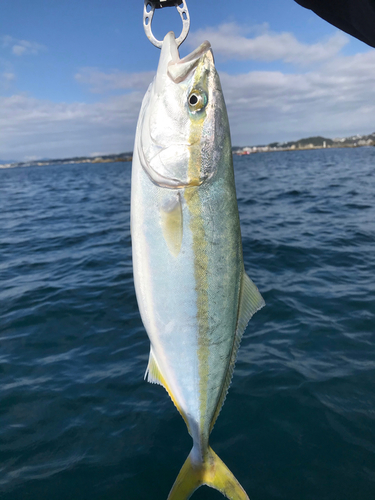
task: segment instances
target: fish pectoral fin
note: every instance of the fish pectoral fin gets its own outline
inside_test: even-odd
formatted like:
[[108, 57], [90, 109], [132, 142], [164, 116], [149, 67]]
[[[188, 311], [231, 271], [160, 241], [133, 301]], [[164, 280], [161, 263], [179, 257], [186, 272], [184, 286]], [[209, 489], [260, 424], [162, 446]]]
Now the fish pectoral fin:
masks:
[[189, 499], [196, 489], [203, 485], [206, 485], [219, 491], [230, 500], [249, 500], [248, 496], [240, 484], [228, 468], [209, 446], [203, 463], [197, 465], [193, 463], [191, 457], [192, 453], [190, 453], [181, 470], [168, 496], [168, 500], [185, 500]]
[[173, 198], [169, 197], [169, 203], [162, 207], [160, 211], [162, 231], [165, 241], [170, 252], [175, 257], [177, 257], [180, 251], [183, 237], [183, 217], [181, 199], [180, 194], [178, 193]]
[[211, 432], [225, 400], [232, 378], [238, 350], [240, 345], [243, 334], [252, 316], [265, 305], [265, 301], [259, 292], [256, 286], [245, 272], [243, 271], [241, 286], [236, 330], [233, 347], [227, 373], [223, 386], [221, 396], [218, 402], [214, 416], [210, 428], [210, 432]]

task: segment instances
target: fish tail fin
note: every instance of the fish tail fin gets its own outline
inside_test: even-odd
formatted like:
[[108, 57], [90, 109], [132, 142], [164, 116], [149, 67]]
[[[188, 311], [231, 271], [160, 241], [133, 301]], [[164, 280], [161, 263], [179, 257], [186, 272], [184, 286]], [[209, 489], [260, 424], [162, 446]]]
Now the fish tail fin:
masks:
[[249, 500], [249, 498], [240, 484], [231, 472], [223, 462], [209, 446], [203, 463], [195, 464], [192, 460], [192, 451], [189, 455], [180, 471], [167, 499], [170, 500], [185, 500], [189, 499], [196, 489], [203, 485], [206, 485], [219, 491], [230, 500]]

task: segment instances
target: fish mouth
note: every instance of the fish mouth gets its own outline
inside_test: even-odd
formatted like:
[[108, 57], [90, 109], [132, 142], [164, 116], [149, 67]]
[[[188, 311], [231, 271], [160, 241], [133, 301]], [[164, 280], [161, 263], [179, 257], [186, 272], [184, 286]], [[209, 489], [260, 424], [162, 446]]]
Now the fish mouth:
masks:
[[157, 72], [155, 80], [155, 89], [158, 94], [161, 91], [165, 83], [164, 79], [167, 75], [174, 83], [179, 83], [183, 81], [194, 71], [200, 60], [207, 52], [211, 51], [211, 44], [207, 41], [203, 42], [199, 47], [194, 50], [184, 58], [180, 59], [179, 52], [174, 33], [171, 31], [164, 38]]
[[197, 66], [202, 57], [211, 49], [211, 45], [209, 41], [204, 41], [201, 45], [188, 55], [183, 58], [176, 61], [172, 58], [167, 67], [167, 73], [174, 83], [179, 83], [185, 80], [194, 70]]

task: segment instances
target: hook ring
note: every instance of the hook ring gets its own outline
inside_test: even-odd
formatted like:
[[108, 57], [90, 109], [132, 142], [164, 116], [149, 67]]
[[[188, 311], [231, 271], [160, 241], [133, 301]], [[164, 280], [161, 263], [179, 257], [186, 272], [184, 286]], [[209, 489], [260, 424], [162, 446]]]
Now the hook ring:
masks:
[[[152, 32], [151, 26], [156, 6], [156, 2], [152, 0], [145, 0], [144, 3], [143, 24], [146, 35], [152, 44], [159, 48], [163, 47], [162, 46], [163, 42], [156, 39]], [[180, 6], [178, 1], [176, 0], [175, 6], [179, 12], [182, 22], [183, 26], [182, 31], [180, 35], [176, 40], [177, 45], [178, 47], [183, 43], [187, 36], [189, 32], [190, 26], [190, 17], [188, 9], [186, 4], [186, 0], [182, 0], [182, 6]], [[151, 7], [149, 11], [147, 11], [147, 7]]]

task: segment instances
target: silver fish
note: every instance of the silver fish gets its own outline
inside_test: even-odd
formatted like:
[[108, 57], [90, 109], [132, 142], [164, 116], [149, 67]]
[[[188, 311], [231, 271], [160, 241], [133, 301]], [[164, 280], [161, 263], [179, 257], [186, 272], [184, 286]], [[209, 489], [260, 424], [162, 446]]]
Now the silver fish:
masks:
[[229, 126], [224, 99], [209, 42], [205, 42], [188, 56], [180, 59], [174, 34], [170, 31], [164, 39], [157, 73], [144, 98], [137, 127], [132, 172], [131, 223], [134, 277], [137, 299], [142, 319], [151, 343], [150, 355], [145, 377], [151, 382], [163, 385], [184, 419], [193, 441], [193, 447], [169, 494], [168, 500], [186, 500], [202, 484], [216, 488], [231, 500], [246, 500], [248, 496], [230, 471], [209, 446], [209, 436], [225, 399], [232, 377], [238, 348], [244, 331], [252, 315], [264, 305], [264, 300], [244, 270], [239, 218], [235, 189]]

